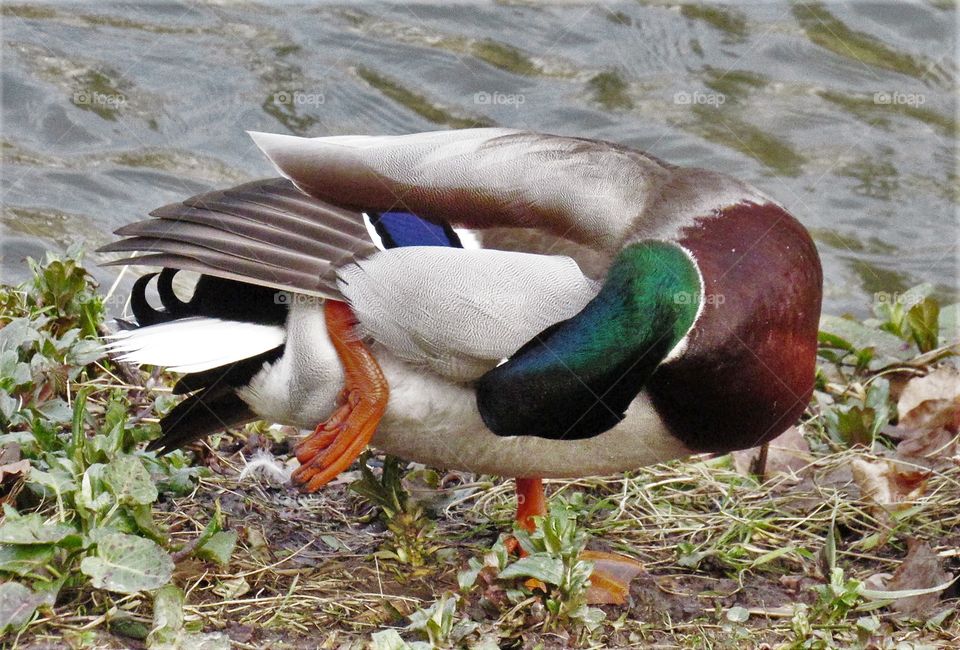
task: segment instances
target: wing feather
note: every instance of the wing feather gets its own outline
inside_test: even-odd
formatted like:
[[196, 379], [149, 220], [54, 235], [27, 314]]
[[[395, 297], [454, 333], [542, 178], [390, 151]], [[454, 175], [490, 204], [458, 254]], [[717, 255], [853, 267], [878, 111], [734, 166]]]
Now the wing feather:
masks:
[[338, 205], [385, 211], [399, 206], [429, 220], [446, 220], [467, 228], [531, 227], [601, 249], [614, 249], [672, 176], [673, 168], [640, 152], [612, 143], [502, 129], [470, 129], [397, 136], [360, 136], [311, 138], [251, 132], [251, 137], [282, 173], [306, 193]]
[[144, 264], [178, 268], [278, 289], [329, 298], [343, 299], [336, 285], [335, 269], [355, 256], [363, 257], [376, 251], [360, 213], [340, 208], [304, 194], [289, 181], [281, 178], [251, 182], [234, 188], [205, 193], [154, 210], [150, 219], [122, 227], [116, 233], [124, 238], [99, 249], [103, 252], [137, 251], [144, 254], [111, 261], [108, 265]]
[[404, 361], [425, 366], [442, 375], [460, 381], [474, 380], [549, 326], [575, 315], [596, 294], [597, 285], [583, 274], [571, 258], [492, 250], [433, 247], [401, 247], [387, 250], [338, 269], [339, 290], [349, 300], [363, 329]]

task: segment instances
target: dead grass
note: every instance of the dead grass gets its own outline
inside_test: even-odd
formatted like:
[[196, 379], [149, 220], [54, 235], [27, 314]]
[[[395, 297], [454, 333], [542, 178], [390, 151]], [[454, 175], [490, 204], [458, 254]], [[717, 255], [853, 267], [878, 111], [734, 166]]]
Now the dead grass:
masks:
[[[863, 580], [895, 570], [905, 557], [907, 537], [926, 539], [954, 575], [960, 570], [960, 465], [950, 462], [931, 474], [922, 495], [883, 518], [861, 493], [849, 470], [853, 459], [877, 460], [864, 450], [846, 450], [819, 456], [799, 472], [775, 475], [764, 484], [736, 472], [729, 457], [695, 459], [651, 467], [623, 476], [547, 482], [551, 495], [584, 493], [583, 514], [595, 548], [624, 552], [643, 561], [648, 572], [633, 583], [630, 606], [607, 608], [607, 624], [585, 647], [803, 647], [804, 634], [797, 621], [798, 606], [816, 602], [815, 586], [824, 583], [821, 552], [831, 529], [837, 530], [837, 563], [847, 576]], [[166, 502], [158, 517], [174, 539], [187, 543], [197, 536], [219, 501], [230, 527], [240, 532], [238, 546], [227, 568], [187, 558], [178, 563], [175, 581], [187, 591], [187, 615], [204, 631], [225, 631], [237, 648], [366, 647], [371, 633], [388, 626], [402, 627], [411, 612], [434, 601], [443, 591], [457, 591], [456, 573], [470, 557], [480, 555], [510, 523], [513, 509], [512, 482], [489, 481], [458, 474], [447, 475], [447, 487], [432, 496], [441, 503], [434, 537], [443, 550], [425, 567], [414, 569], [375, 557], [387, 534], [367, 504], [345, 487], [357, 474], [352, 472], [318, 495], [302, 496], [288, 486], [274, 486], [256, 478], [238, 479], [245, 451], [226, 438], [221, 450], [210, 452], [206, 460], [218, 473], [202, 480], [192, 495]], [[874, 639], [945, 648], [958, 639], [957, 594], [955, 586], [937, 610], [954, 609], [938, 626], [899, 620], [891, 611], [878, 610], [882, 629]], [[19, 638], [29, 647], [91, 639], [84, 631], [98, 629], [105, 617], [60, 610], [35, 622]], [[527, 630], [511, 632], [516, 647], [564, 647], [570, 640], [561, 634], [542, 635], [534, 622]], [[812, 630], [832, 631], [837, 641], [856, 642], [855, 614], [846, 621], [811, 621]], [[112, 604], [150, 627], [149, 601], [130, 596]], [[95, 634], [106, 647], [138, 647], [138, 642], [122, 635]], [[468, 609], [492, 631], [499, 621]]]

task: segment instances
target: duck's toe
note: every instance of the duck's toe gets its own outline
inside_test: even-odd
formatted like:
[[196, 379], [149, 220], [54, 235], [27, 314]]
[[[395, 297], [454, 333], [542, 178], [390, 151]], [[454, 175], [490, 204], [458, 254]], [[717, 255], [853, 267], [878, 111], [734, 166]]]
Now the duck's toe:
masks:
[[368, 445], [387, 407], [389, 392], [387, 384], [379, 365], [363, 341], [353, 335], [354, 316], [350, 307], [342, 302], [329, 300], [324, 304], [327, 329], [344, 369], [345, 387], [341, 397], [342, 405], [309, 436], [298, 444], [295, 450], [301, 465], [292, 475], [293, 481], [305, 492], [314, 492], [328, 483], [352, 464]]

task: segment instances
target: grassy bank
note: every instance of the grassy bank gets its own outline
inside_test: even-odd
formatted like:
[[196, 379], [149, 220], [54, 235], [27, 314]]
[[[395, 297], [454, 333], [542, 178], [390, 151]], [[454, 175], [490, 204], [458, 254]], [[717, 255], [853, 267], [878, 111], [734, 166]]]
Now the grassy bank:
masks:
[[[902, 295], [877, 294], [871, 320], [823, 317], [817, 391], [803, 420], [761, 454], [757, 450], [659, 465], [612, 477], [548, 482], [552, 511], [536, 534], [520, 538], [530, 555], [518, 560], [502, 548], [513, 514], [512, 483], [494, 477], [439, 472], [373, 454], [316, 495], [301, 496], [289, 484], [291, 431], [259, 424], [215, 437], [189, 451], [158, 458], [141, 450], [158, 432], [157, 419], [173, 405], [170, 376], [125, 366], [104, 356], [96, 338], [105, 332], [103, 299], [79, 261], [71, 257], [36, 263], [32, 283], [0, 289], [0, 634], [9, 647], [213, 648], [306, 647], [406, 648], [587, 647], [946, 647], [960, 636], [956, 576], [960, 571], [960, 385], [955, 364], [958, 307], [940, 307], [924, 286]], [[584, 601], [589, 566], [577, 557], [583, 546], [624, 552], [645, 563], [626, 606], [589, 607]]]

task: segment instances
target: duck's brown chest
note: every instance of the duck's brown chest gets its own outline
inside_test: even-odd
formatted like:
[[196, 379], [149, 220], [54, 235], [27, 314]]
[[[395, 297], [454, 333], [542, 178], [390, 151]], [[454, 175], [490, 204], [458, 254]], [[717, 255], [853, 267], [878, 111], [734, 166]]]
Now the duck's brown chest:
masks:
[[703, 218], [682, 232], [679, 242], [694, 254], [704, 280], [704, 308], [692, 332], [684, 355], [658, 368], [648, 387], [653, 402], [672, 432], [693, 450], [721, 452], [758, 445], [778, 435], [798, 419], [810, 399], [814, 382], [817, 335], [822, 293], [822, 270], [815, 246], [805, 228], [785, 210], [773, 204], [760, 205], [747, 202], [725, 209], [720, 215]]

